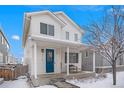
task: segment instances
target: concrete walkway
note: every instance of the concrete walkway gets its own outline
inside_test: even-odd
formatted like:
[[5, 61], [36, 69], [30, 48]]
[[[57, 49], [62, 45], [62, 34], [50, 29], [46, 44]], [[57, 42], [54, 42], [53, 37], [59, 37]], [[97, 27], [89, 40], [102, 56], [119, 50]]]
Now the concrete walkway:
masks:
[[59, 88], [80, 88], [78, 86], [71, 84], [67, 82], [66, 82], [64, 78], [55, 78], [57, 79], [52, 79], [50, 80], [50, 84], [55, 86]]
[[66, 82], [57, 82], [53, 84], [55, 86], [59, 88], [81, 88], [79, 87]]

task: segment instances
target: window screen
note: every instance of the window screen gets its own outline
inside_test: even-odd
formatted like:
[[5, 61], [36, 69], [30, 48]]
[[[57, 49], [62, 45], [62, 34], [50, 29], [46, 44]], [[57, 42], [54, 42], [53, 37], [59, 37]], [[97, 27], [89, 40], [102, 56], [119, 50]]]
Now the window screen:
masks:
[[88, 51], [85, 51], [85, 57], [88, 57]]
[[69, 32], [66, 32], [66, 40], [69, 40]]
[[[78, 63], [78, 53], [69, 53], [69, 63]], [[65, 53], [65, 63], [67, 63], [67, 53]]]
[[2, 43], [2, 36], [0, 36], [0, 43]]
[[40, 33], [42, 34], [46, 34], [47, 36], [47, 24], [41, 23], [40, 24]]
[[50, 25], [48, 25], [48, 35], [53, 36], [54, 36], [54, 26]]
[[74, 34], [75, 41], [78, 41], [78, 34]]
[[54, 36], [54, 26], [52, 25], [48, 25], [44, 23], [40, 23], [40, 33], [42, 34], [51, 35], [49, 36]]

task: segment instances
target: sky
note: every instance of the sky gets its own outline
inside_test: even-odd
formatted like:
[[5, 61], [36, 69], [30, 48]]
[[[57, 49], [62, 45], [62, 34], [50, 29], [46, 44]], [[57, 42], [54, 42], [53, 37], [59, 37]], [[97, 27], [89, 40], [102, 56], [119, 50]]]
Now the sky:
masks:
[[[0, 9], [0, 26], [2, 27], [3, 31], [9, 42], [11, 47], [10, 50], [11, 53], [15, 56], [20, 58], [23, 57], [22, 39], [23, 29], [23, 20], [24, 12], [31, 12], [35, 11], [50, 10], [52, 12], [61, 11], [65, 12], [72, 20], [82, 27], [83, 25], [87, 25], [90, 24], [91, 20], [94, 19], [99, 21], [102, 15], [103, 15], [103, 11], [108, 9], [109, 11], [111, 8], [111, 6], [91, 6], [77, 5], [79, 6], [74, 5], [70, 6], [71, 5], [62, 6], [64, 5], [45, 5], [37, 6], [39, 5], [32, 6], [34, 5], [16, 6], [12, 6], [14, 5], [8, 6], [2, 6], [1, 4]], [[85, 41], [86, 38], [82, 38], [82, 42]]]

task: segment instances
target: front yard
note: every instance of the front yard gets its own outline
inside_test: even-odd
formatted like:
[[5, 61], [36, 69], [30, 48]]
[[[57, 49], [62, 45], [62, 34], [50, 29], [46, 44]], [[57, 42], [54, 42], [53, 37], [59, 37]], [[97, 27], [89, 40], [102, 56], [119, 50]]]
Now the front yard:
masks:
[[[70, 83], [80, 87], [83, 88], [115, 88], [113, 87], [117, 88], [115, 87], [120, 88], [124, 88], [124, 72], [117, 72], [117, 85], [115, 86], [112, 85], [112, 74], [110, 73], [105, 74], [107, 75], [103, 75], [103, 77], [100, 77], [102, 76], [97, 74], [95, 78], [87, 78], [76, 80], [78, 79], [66, 80], [66, 81]], [[4, 83], [0, 85], [0, 88], [28, 88], [30, 87], [28, 83], [27, 82], [27, 78], [26, 76], [22, 76], [20, 77], [16, 80], [12, 81], [4, 81]], [[37, 87], [38, 88], [56, 88], [55, 86], [49, 85], [46, 85]]]
[[[17, 80], [10, 81], [12, 80], [8, 81], [4, 81], [4, 83], [0, 85], [0, 88], [30, 88], [30, 87], [27, 81], [27, 77], [25, 76], [21, 76], [17, 78]], [[36, 87], [39, 88], [57, 88], [55, 86], [49, 85], [43, 85], [45, 86]]]
[[103, 76], [105, 77], [99, 77], [99, 75], [96, 75], [96, 78], [81, 79], [79, 80], [75, 79], [71, 80], [68, 80], [66, 81], [72, 84], [76, 85], [82, 88], [115, 88], [113, 87], [117, 88], [115, 87], [120, 88], [124, 88], [124, 72], [117, 72], [117, 85], [116, 86], [112, 85], [112, 74], [111, 73], [107, 73], [107, 74]]
[[0, 88], [29, 88], [29, 86], [27, 82], [27, 77], [25, 76], [20, 76], [20, 78], [19, 76], [17, 80], [10, 81], [12, 80], [8, 81], [4, 81], [4, 83], [0, 85]]

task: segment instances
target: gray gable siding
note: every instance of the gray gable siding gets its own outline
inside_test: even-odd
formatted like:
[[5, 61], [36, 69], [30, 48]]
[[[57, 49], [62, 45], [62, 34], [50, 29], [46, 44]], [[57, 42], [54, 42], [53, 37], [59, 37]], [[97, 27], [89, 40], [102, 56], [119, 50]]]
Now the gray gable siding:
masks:
[[[82, 70], [87, 71], [93, 71], [93, 51], [88, 49], [89, 50], [86, 50], [82, 51]], [[95, 53], [95, 67], [107, 66], [111, 66], [109, 62], [98, 53]], [[124, 65], [124, 55], [120, 57], [117, 61], [117, 65]], [[89, 56], [85, 57], [85, 52], [88, 51], [88, 55]]]
[[93, 59], [92, 61], [93, 57], [93, 52], [88, 50], [88, 56], [86, 58], [85, 54], [86, 50], [85, 49], [82, 53], [82, 70], [87, 71], [92, 71], [93, 69]]

